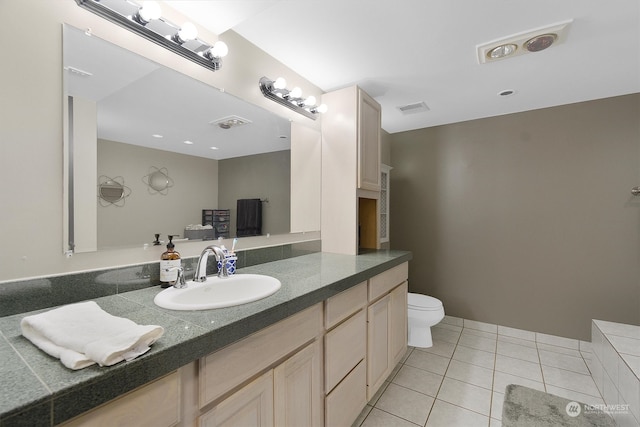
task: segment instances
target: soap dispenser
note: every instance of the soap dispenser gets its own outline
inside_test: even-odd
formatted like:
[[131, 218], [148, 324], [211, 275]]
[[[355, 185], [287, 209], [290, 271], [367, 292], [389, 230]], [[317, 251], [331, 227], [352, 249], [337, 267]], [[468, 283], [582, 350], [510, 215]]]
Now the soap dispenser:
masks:
[[176, 269], [170, 271], [166, 271], [174, 267], [181, 267], [181, 257], [179, 252], [175, 251], [175, 246], [172, 241], [174, 235], [168, 235], [169, 241], [167, 245], [167, 250], [161, 255], [160, 268], [160, 282], [162, 288], [168, 288], [176, 282], [178, 275], [178, 270]]

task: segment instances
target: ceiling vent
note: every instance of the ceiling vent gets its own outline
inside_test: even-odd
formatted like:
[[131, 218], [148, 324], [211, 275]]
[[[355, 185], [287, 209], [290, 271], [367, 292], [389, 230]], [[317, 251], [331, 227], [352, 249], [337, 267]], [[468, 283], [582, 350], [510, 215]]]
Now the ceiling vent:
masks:
[[229, 129], [252, 123], [250, 120], [234, 115], [230, 116], [227, 116], [220, 119], [214, 120], [209, 122], [210, 124], [226, 130]]
[[412, 114], [429, 111], [429, 109], [425, 102], [418, 102], [397, 107], [401, 112], [403, 114]]
[[537, 52], [558, 44], [562, 42], [566, 38], [569, 24], [574, 20], [568, 20], [561, 22], [520, 33], [485, 43], [477, 46], [477, 59], [480, 64], [492, 62], [521, 55], [530, 52]]

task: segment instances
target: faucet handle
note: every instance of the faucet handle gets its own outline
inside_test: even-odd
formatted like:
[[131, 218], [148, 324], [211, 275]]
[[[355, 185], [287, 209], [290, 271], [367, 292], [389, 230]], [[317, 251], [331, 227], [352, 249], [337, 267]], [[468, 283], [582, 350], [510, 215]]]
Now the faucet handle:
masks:
[[176, 280], [173, 284], [173, 287], [178, 289], [182, 289], [187, 287], [187, 285], [184, 276], [184, 268], [182, 267], [174, 266], [176, 267], [171, 267], [164, 270], [168, 272], [172, 271], [177, 270], [177, 276]]

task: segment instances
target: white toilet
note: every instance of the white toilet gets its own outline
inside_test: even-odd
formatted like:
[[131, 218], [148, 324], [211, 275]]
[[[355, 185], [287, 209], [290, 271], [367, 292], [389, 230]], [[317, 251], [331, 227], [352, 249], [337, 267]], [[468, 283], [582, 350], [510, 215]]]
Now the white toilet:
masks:
[[445, 314], [442, 302], [436, 298], [420, 294], [412, 293], [408, 293], [408, 345], [414, 347], [428, 348], [433, 346], [431, 331], [431, 327], [437, 324], [443, 319]]

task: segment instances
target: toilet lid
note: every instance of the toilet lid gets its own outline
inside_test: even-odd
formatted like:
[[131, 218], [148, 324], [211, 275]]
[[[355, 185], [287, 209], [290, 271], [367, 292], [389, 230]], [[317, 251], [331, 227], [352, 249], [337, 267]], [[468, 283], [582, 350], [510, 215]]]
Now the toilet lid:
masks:
[[425, 295], [412, 293], [408, 293], [408, 306], [413, 309], [420, 310], [439, 310], [443, 308], [442, 302], [439, 300], [433, 297]]

